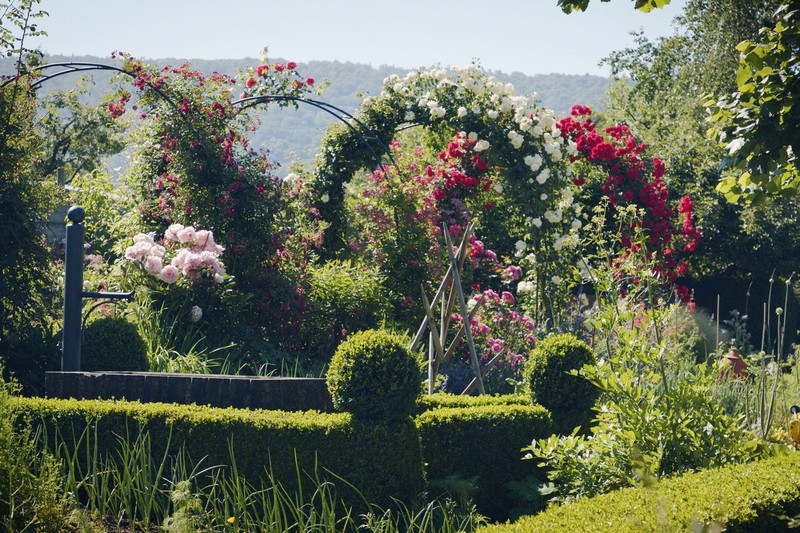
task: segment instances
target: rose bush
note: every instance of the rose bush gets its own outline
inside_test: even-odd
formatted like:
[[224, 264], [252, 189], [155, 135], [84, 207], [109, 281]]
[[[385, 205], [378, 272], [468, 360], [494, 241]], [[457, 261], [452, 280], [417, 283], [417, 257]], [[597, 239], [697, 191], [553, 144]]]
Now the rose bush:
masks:
[[[314, 82], [299, 76], [295, 64], [271, 64], [266, 60], [258, 66], [245, 71], [239, 79], [217, 73], [207, 75], [193, 69], [188, 65], [155, 67], [124, 53], [119, 53], [122, 68], [133, 75], [133, 83], [138, 99], [124, 87], [108, 109], [117, 116], [129, 109], [136, 112], [142, 122], [127, 178], [138, 200], [137, 210], [127, 223], [133, 233], [165, 232], [172, 225], [193, 223], [222, 237], [221, 244], [226, 248], [226, 269], [236, 280], [237, 290], [249, 297], [236, 299], [236, 309], [230, 309], [244, 322], [239, 329], [256, 338], [265, 338], [285, 351], [297, 352], [303, 348], [298, 335], [303, 315], [307, 310], [306, 266], [321, 237], [322, 226], [314, 210], [308, 204], [306, 189], [302, 185], [287, 183], [276, 176], [267, 152], [250, 146], [245, 132], [257, 126], [249, 114], [233, 103], [237, 88], [244, 86], [243, 97], [273, 94], [278, 105], [290, 105], [289, 101], [276, 96], [299, 98], [307, 94]], [[172, 266], [186, 270], [186, 259], [191, 264], [199, 259], [185, 253]], [[155, 268], [157, 260], [150, 256], [150, 268]]]

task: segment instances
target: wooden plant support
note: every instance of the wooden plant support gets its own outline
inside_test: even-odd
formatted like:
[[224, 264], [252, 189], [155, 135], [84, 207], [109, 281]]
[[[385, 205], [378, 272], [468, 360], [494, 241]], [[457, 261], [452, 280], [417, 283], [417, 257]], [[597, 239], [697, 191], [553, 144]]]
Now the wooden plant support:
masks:
[[[447, 227], [442, 227], [449, 258], [449, 267], [433, 299], [429, 301], [424, 286], [421, 286], [422, 302], [425, 312], [425, 316], [410, 346], [411, 351], [415, 351], [423, 340], [425, 332], [428, 331], [428, 393], [432, 395], [436, 378], [441, 364], [450, 360], [463, 339], [468, 346], [471, 364], [475, 377], [462, 394], [469, 394], [477, 388], [480, 394], [485, 394], [483, 379], [485, 372], [481, 370], [469, 324], [484, 302], [482, 295], [472, 310], [468, 312], [460, 275], [467, 256], [467, 245], [474, 226], [471, 221], [466, 228], [457, 251], [453, 253], [453, 243]], [[445, 348], [452, 314], [456, 304], [463, 319], [450, 344]], [[437, 325], [436, 309], [441, 300], [441, 305]]]

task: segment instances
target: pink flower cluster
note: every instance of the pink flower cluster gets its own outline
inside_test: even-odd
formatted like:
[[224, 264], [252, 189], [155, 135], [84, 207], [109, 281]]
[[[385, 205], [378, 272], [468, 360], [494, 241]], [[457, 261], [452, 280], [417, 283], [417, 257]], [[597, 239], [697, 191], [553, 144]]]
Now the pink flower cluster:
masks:
[[[213, 232], [206, 230], [197, 230], [193, 227], [174, 223], [165, 232], [163, 240], [164, 245], [157, 243], [151, 235], [142, 233], [133, 236], [134, 244], [126, 249], [125, 258], [140, 264], [148, 274], [167, 283], [175, 283], [183, 276], [193, 282], [208, 279], [216, 283], [223, 281], [225, 274], [225, 267], [218, 257], [225, 249], [214, 241]], [[172, 257], [167, 264], [168, 255]]]

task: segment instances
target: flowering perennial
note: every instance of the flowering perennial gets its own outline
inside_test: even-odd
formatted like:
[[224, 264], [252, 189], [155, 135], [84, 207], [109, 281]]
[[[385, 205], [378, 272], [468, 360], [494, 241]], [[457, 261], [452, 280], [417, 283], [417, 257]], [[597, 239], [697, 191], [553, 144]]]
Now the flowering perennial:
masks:
[[[620, 265], [629, 255], [640, 252], [643, 246], [634, 239], [635, 234], [643, 229], [648, 240], [645, 251], [648, 258], [654, 261], [654, 274], [665, 283], [672, 283], [687, 273], [688, 267], [685, 261], [676, 258], [676, 249], [688, 252], [695, 250], [700, 238], [700, 230], [694, 226], [691, 200], [687, 195], [681, 199], [677, 210], [681, 217], [681, 226], [676, 228], [673, 218], [676, 211], [667, 204], [668, 192], [662, 180], [665, 173], [665, 164], [655, 156], [649, 162], [641, 157], [647, 146], [636, 141], [627, 126], [617, 125], [605, 128], [604, 135], [596, 131], [596, 125], [591, 119], [591, 109], [584, 106], [574, 106], [570, 117], [562, 119], [558, 125], [563, 136], [574, 141], [578, 153], [570, 157], [574, 161], [582, 159], [603, 169], [607, 176], [601, 188], [612, 206], [633, 205], [640, 209], [641, 215], [627, 226], [618, 228], [618, 237], [623, 249], [622, 255], [615, 260]], [[676, 292], [683, 302], [687, 302], [691, 298], [687, 289], [678, 285]], [[575, 177], [572, 182], [579, 186], [584, 184], [582, 177]]]
[[140, 233], [134, 236], [134, 244], [126, 249], [124, 258], [139, 263], [148, 274], [168, 284], [177, 282], [182, 276], [192, 282], [207, 280], [217, 283], [223, 282], [226, 274], [224, 266], [218, 257], [225, 249], [214, 242], [213, 232], [206, 230], [197, 230], [193, 227], [174, 223], [166, 231], [162, 240], [163, 245], [156, 242], [151, 234]]

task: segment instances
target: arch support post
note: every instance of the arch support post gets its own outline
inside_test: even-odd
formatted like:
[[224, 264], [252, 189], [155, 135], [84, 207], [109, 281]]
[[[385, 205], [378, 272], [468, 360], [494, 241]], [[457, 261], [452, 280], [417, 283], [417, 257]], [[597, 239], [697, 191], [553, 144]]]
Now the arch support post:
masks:
[[62, 341], [62, 371], [80, 371], [81, 339], [81, 320], [84, 250], [84, 224], [85, 212], [81, 206], [73, 206], [68, 211], [67, 216], [70, 222], [66, 226], [65, 261], [63, 324]]

